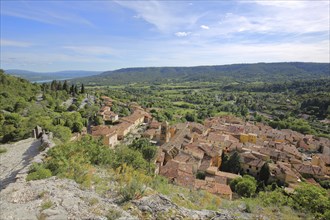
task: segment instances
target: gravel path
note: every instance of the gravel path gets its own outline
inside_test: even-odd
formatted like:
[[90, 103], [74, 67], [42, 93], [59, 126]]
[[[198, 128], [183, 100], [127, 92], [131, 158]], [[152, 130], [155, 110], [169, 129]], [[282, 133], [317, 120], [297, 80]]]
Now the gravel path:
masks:
[[8, 185], [16, 180], [16, 175], [28, 167], [29, 163], [39, 152], [40, 140], [32, 139], [34, 138], [30, 138], [11, 144], [0, 145], [0, 148], [3, 148], [7, 149], [7, 152], [0, 154], [0, 191], [8, 186]]

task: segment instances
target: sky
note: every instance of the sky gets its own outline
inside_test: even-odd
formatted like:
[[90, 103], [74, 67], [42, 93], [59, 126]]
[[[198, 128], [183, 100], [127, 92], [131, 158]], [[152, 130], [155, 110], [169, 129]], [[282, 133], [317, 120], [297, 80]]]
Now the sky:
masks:
[[329, 32], [330, 28], [330, 0], [291, 1], [278, 0], [274, 1], [262, 0], [227, 1], [223, 0], [203, 1], [194, 0], [190, 1], [181, 0], [171, 1], [81, 1], [77, 0], [57, 1], [37, 1], [1, 0], [0, 40], [1, 46], [0, 55], [1, 69], [20, 69], [43, 72], [48, 71], [73, 70], [89, 70], [104, 71], [128, 67], [217, 65], [238, 63], [281, 62], [301, 61], [306, 62], [329, 62], [330, 58]]

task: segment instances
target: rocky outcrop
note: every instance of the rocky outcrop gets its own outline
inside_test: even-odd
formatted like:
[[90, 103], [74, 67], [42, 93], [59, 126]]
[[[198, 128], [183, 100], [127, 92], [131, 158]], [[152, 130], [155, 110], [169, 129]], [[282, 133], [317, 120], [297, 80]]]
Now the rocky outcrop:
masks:
[[110, 219], [116, 217], [113, 219], [138, 219], [131, 215], [109, 200], [101, 197], [93, 191], [81, 189], [79, 185], [72, 180], [64, 179], [60, 179], [56, 177], [52, 177], [48, 179], [25, 182], [18, 182], [11, 184], [5, 189], [0, 192], [0, 206], [1, 208], [0, 219], [12, 220], [29, 219], [29, 220], [38, 219], [56, 220], [61, 219]]
[[197, 220], [202, 219], [225, 220], [231, 220], [236, 218], [234, 216], [227, 213], [223, 213], [207, 210], [202, 210], [200, 211], [187, 209], [182, 207], [178, 206], [165, 196], [160, 194], [153, 195], [141, 198], [142, 199], [131, 201], [138, 209], [138, 210], [142, 212], [141, 216], [145, 216], [148, 219], [190, 219]]

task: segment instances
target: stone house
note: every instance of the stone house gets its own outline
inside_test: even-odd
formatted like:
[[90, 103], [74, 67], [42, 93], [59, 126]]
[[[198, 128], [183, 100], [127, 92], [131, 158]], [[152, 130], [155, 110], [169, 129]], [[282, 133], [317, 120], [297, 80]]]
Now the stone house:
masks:
[[222, 184], [217, 183], [212, 181], [210, 183], [209, 181], [196, 179], [194, 183], [194, 188], [198, 190], [199, 189], [205, 190], [213, 194], [215, 194], [223, 198], [230, 200], [232, 200], [232, 193], [231, 189], [228, 185]]
[[273, 181], [280, 180], [282, 183], [293, 184], [297, 183], [301, 181], [299, 173], [295, 172], [291, 169], [290, 164], [282, 163], [283, 162], [279, 162], [275, 164], [271, 163], [269, 164], [270, 174], [271, 174], [270, 177], [269, 181]]
[[103, 143], [104, 144], [113, 148], [114, 146], [118, 144], [117, 138], [117, 133], [111, 128], [105, 125], [101, 125], [97, 126], [93, 126], [91, 129], [92, 133], [90, 134], [94, 137], [102, 137]]

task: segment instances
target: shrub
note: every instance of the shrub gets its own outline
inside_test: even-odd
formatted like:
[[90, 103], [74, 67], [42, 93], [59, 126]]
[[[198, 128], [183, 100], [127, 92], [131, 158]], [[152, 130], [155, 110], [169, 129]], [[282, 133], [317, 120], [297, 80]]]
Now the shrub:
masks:
[[237, 178], [233, 180], [232, 181], [230, 184], [231, 189], [241, 196], [246, 197], [250, 197], [254, 195], [256, 191], [257, 185], [257, 183], [253, 176], [245, 175], [244, 174], [243, 178]]
[[130, 200], [133, 199], [141, 197], [144, 193], [148, 185], [152, 184], [152, 179], [151, 177], [144, 174], [143, 172], [136, 170], [132, 167], [125, 164], [123, 164], [123, 165], [117, 168], [116, 171], [116, 176], [119, 183], [121, 187], [120, 186], [119, 192], [122, 197], [122, 201], [120, 202], [125, 202]]
[[26, 178], [27, 181], [34, 180], [36, 180], [48, 178], [52, 176], [52, 172], [48, 169], [44, 168], [42, 165], [34, 163], [29, 173]]
[[325, 189], [330, 189], [330, 180], [324, 180], [319, 182], [321, 186]]
[[309, 184], [302, 184], [301, 186], [296, 189], [294, 194], [293, 194], [292, 198], [294, 202], [294, 206], [293, 207], [299, 210], [303, 211], [307, 211], [311, 213], [313, 213], [318, 216], [322, 216], [324, 214], [329, 214], [325, 212], [330, 209], [330, 200], [328, 194], [326, 190], [316, 186]]
[[49, 200], [46, 201], [41, 204], [41, 210], [43, 210], [51, 208], [53, 205], [53, 203]]
[[273, 205], [277, 207], [284, 206], [292, 206], [293, 204], [293, 203], [292, 199], [284, 194], [282, 189], [281, 188], [277, 188], [273, 191], [260, 192], [258, 195], [258, 198], [262, 201], [264, 206], [268, 206]]

